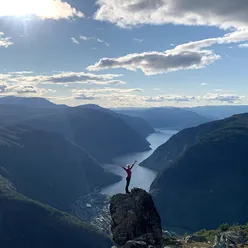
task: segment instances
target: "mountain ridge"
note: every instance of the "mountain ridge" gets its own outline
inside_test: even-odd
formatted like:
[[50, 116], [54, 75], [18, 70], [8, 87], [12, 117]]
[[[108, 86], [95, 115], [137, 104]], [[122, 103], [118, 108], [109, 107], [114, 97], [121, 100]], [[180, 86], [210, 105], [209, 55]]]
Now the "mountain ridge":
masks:
[[[248, 219], [248, 215], [246, 209], [247, 201], [244, 196], [248, 190], [247, 179], [248, 169], [246, 165], [248, 162], [248, 158], [246, 148], [248, 144], [248, 113], [241, 115], [236, 115], [230, 118], [201, 125], [201, 126], [184, 131], [182, 132], [192, 132], [198, 135], [196, 141], [190, 145], [172, 161], [171, 165], [166, 167], [156, 178], [151, 186], [151, 192], [154, 192], [154, 198], [157, 206], [162, 218], [164, 227], [169, 228], [182, 227], [191, 232], [197, 231], [201, 229], [216, 229], [220, 224], [225, 223], [233, 224], [234, 223], [244, 224]], [[160, 154], [164, 150], [160, 148]]]
[[[48, 131], [57, 132], [80, 146], [100, 162], [105, 163], [112, 162], [113, 158], [134, 152], [141, 152], [150, 150], [150, 143], [144, 138], [154, 131], [150, 126], [146, 126], [146, 123], [141, 120], [135, 121], [135, 118], [130, 117], [121, 118], [121, 116], [99, 107], [98, 109], [80, 106], [78, 107], [56, 108], [32, 108], [21, 105], [4, 105], [0, 104], [0, 126], [25, 125], [37, 129]], [[135, 127], [134, 123], [138, 124]]]
[[164, 128], [174, 130], [181, 130], [185, 128], [196, 126], [203, 123], [210, 121], [210, 119], [206, 117], [200, 115], [192, 111], [186, 110], [182, 108], [173, 108], [163, 107], [159, 107], [157, 108], [132, 109], [130, 110], [116, 110], [117, 113], [125, 114], [131, 116], [139, 117], [145, 120], [154, 128]]
[[28, 127], [19, 126], [17, 127], [11, 127], [0, 129], [0, 162], [1, 166], [9, 176], [11, 180], [15, 185], [19, 192], [31, 198], [48, 204], [59, 209], [68, 210], [77, 198], [92, 191], [95, 187], [99, 187], [120, 181], [120, 177], [104, 170], [101, 165], [80, 147], [72, 143], [59, 134], [45, 131], [32, 129]]

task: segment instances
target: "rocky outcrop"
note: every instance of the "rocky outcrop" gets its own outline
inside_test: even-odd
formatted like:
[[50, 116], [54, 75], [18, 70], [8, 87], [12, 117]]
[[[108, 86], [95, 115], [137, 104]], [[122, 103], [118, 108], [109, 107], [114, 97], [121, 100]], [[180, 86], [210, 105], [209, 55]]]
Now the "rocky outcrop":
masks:
[[134, 248], [139, 247], [143, 248], [150, 247], [161, 247], [162, 239], [162, 235], [161, 220], [159, 215], [154, 204], [152, 197], [146, 191], [137, 188], [132, 190], [130, 194], [119, 194], [112, 197], [110, 204], [110, 210], [112, 221], [111, 228], [114, 242], [119, 246], [123, 246], [123, 248]]
[[205, 237], [198, 235], [192, 234], [194, 235], [191, 235], [187, 237], [186, 236], [185, 243], [195, 243], [193, 242], [202, 243], [207, 243], [207, 239]]
[[213, 247], [214, 248], [224, 248], [232, 246], [240, 245], [244, 246], [247, 241], [247, 240], [244, 233], [240, 232], [231, 231], [227, 231], [217, 235], [215, 238], [215, 243]]
[[172, 232], [166, 231], [163, 230], [162, 238], [163, 240], [163, 246], [167, 248], [173, 248], [182, 247], [183, 245], [184, 240], [181, 238], [183, 237], [181, 237], [176, 234]]

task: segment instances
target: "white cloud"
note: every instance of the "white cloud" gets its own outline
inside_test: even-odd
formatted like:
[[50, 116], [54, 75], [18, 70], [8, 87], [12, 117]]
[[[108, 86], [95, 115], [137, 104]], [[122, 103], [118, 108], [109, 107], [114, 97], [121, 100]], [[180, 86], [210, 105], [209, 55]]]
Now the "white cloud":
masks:
[[242, 102], [240, 101], [244, 100], [248, 98], [245, 96], [240, 96], [236, 94], [225, 94], [213, 93], [209, 93], [204, 96], [198, 98], [202, 99], [201, 100], [211, 101], [222, 102], [229, 103], [233, 103]]
[[10, 74], [15, 75], [20, 75], [31, 74], [35, 73], [32, 71], [19, 71], [15, 72], [10, 72]]
[[181, 51], [190, 50], [199, 50], [200, 48], [204, 48], [209, 47], [215, 44], [224, 44], [237, 43], [242, 42], [248, 40], [248, 29], [241, 29], [243, 30], [239, 30], [229, 33], [225, 34], [223, 37], [211, 38], [198, 41], [191, 42], [180, 45], [179, 44], [176, 48], [175, 46], [175, 50]]
[[0, 74], [0, 81], [6, 80], [10, 78], [11, 77], [13, 76], [10, 74]]
[[171, 102], [177, 102], [175, 103], [185, 102], [200, 101], [202, 100], [210, 102], [215, 102], [228, 103], [230, 104], [235, 103], [239, 103], [248, 98], [247, 96], [242, 96], [235, 94], [230, 94], [226, 93], [222, 94], [218, 93], [207, 93], [206, 95], [200, 96], [194, 96], [174, 95], [169, 95], [151, 96], [147, 96], [140, 98], [143, 100], [147, 102], [166, 102], [164, 101]]
[[123, 85], [127, 84], [127, 83], [121, 80], [112, 80], [108, 81], [93, 81], [88, 84], [104, 85]]
[[147, 102], [162, 102], [166, 101], [171, 102], [187, 102], [192, 101], [197, 99], [193, 96], [188, 96], [172, 95], [162, 95], [160, 96], [153, 96], [143, 97], [142, 99]]
[[93, 89], [83, 89], [79, 90], [75, 89], [71, 91], [74, 93], [80, 94], [83, 93], [89, 93], [87, 94], [92, 93], [132, 93], [143, 92], [143, 90], [139, 88], [124, 89], [118, 88], [109, 88], [105, 87], [107, 88]]
[[76, 89], [72, 90], [73, 95], [75, 100], [80, 100], [87, 101], [98, 100], [109, 101], [113, 104], [115, 104], [115, 102], [125, 102], [126, 104], [131, 101], [135, 101], [141, 97], [138, 96], [134, 94], [137, 93], [143, 92], [143, 90], [138, 88], [129, 89], [111, 88], [101, 88], [99, 89], [82, 89], [80, 90]]
[[40, 88], [35, 85], [29, 84], [20, 84], [22, 83], [15, 84], [11, 84], [4, 82], [0, 82], [0, 94], [6, 95], [11, 94], [29, 94], [42, 95], [45, 93], [51, 92], [55, 93], [56, 91], [52, 89], [48, 89]]
[[114, 107], [119, 106], [137, 106], [137, 104], [143, 103], [144, 105], [144, 102], [140, 101], [140, 100], [137, 96], [129, 94], [117, 93], [110, 93], [112, 94], [106, 93], [81, 93], [79, 94], [75, 94], [73, 98], [76, 100], [91, 101], [98, 101], [103, 102], [101, 101], [109, 102], [110, 106]]
[[80, 39], [85, 41], [94, 40], [96, 38], [92, 37], [80, 36]]
[[214, 89], [215, 92], [224, 92], [226, 90], [222, 89]]
[[163, 52], [149, 52], [138, 54], [129, 54], [125, 56], [117, 58], [104, 58], [94, 65], [88, 67], [87, 69], [91, 71], [97, 71], [106, 69], [119, 68], [124, 68], [128, 70], [135, 71], [138, 69], [142, 70], [146, 75], [152, 75], [165, 73], [173, 71], [183, 70], [190, 69], [197, 69], [205, 67], [207, 65], [211, 64], [220, 58], [220, 56], [216, 55], [211, 51], [208, 50], [186, 51], [175, 50], [170, 50]]
[[239, 104], [243, 102], [248, 99], [248, 96], [241, 96], [236, 94], [220, 93], [208, 93], [204, 95], [165, 95], [149, 96], [138, 94], [144, 90], [140, 89], [130, 89], [108, 88], [103, 88], [99, 89], [76, 89], [72, 90], [72, 98], [76, 100], [86, 101], [90, 102], [93, 101], [98, 104], [103, 102], [107, 107], [112, 107], [123, 106], [121, 107], [133, 106], [154, 107], [175, 105], [182, 106], [187, 106], [198, 105], [199, 103], [206, 104]]
[[[89, 66], [88, 69], [92, 71], [96, 71], [106, 69], [119, 68], [123, 68], [134, 71], [138, 69], [142, 70], [146, 75], [151, 75], [165, 73], [172, 71], [182, 70], [187, 69], [195, 69], [204, 68], [205, 66], [213, 63], [221, 58], [220, 56], [215, 54], [210, 50], [201, 50], [205, 48], [212, 46], [216, 44], [224, 44], [237, 43], [241, 42], [248, 41], [248, 29], [242, 29], [225, 34], [223, 37], [211, 38], [198, 41], [190, 42], [176, 46], [174, 49], [168, 50], [164, 52], [150, 52], [138, 54], [129, 54], [125, 56], [117, 58], [104, 58], [94, 65]], [[240, 47], [246, 47], [247, 44], [241, 44]]]
[[98, 38], [96, 38], [97, 42], [105, 44], [108, 48], [110, 45], [110, 44]]
[[88, 95], [86, 94], [81, 94], [83, 93], [80, 94], [75, 96], [74, 99], [77, 100], [89, 101], [98, 99], [98, 98], [94, 96], [89, 94]]
[[127, 83], [125, 82], [120, 80], [116, 80], [116, 78], [120, 77], [123, 75], [115, 74], [96, 74], [80, 72], [62, 72], [51, 75], [34, 75], [36, 76], [30, 75], [32, 76], [26, 75], [22, 75], [16, 74], [18, 75], [6, 74], [0, 74], [0, 79], [3, 78], [8, 81], [11, 82], [27, 82], [35, 84], [59, 84], [80, 83], [84, 84], [115, 85], [122, 85]]
[[152, 90], [156, 91], [160, 91], [162, 89], [158, 88], [155, 88]]
[[9, 16], [25, 16], [25, 17], [34, 15], [41, 19], [52, 19], [56, 20], [63, 19], [70, 19], [76, 17], [81, 18], [85, 15], [80, 11], [73, 7], [68, 3], [64, 1], [58, 0], [7, 0], [9, 1], [4, 0], [0, 0], [0, 17]]
[[4, 37], [4, 33], [2, 32], [0, 32], [0, 47], [4, 47], [7, 48], [12, 45], [15, 44], [11, 41], [11, 37]]
[[108, 43], [103, 40], [96, 37], [90, 37], [84, 36], [80, 36], [80, 39], [84, 41], [88, 41], [93, 40], [99, 43], [103, 43], [104, 44], [108, 47], [110, 47], [110, 44]]
[[[201, 68], [221, 58], [209, 50], [201, 50], [204, 48], [210, 47], [216, 44], [225, 44], [238, 43], [248, 41], [248, 7], [247, 0], [210, 0], [208, 1], [202, 0], [132, 0], [128, 1], [122, 0], [98, 0], [99, 8], [95, 15], [95, 19], [110, 22], [122, 27], [131, 27], [138, 26], [142, 24], [151, 24], [158, 25], [170, 23], [184, 25], [193, 25], [216, 26], [223, 29], [232, 30], [222, 37], [212, 38], [196, 41], [189, 42], [175, 47], [174, 49], [163, 52], [149, 52], [141, 54], [131, 54], [117, 58], [104, 58], [94, 65], [87, 67], [91, 70], [98, 70], [114, 68], [123, 68], [131, 70], [141, 69], [146, 75], [150, 75], [185, 69], [196, 69]], [[242, 48], [248, 47], [247, 43], [238, 45]]]
[[236, 94], [220, 93], [207, 93], [206, 95], [198, 96], [177, 95], [168, 95], [150, 96], [146, 96], [139, 98], [144, 101], [153, 103], [166, 102], [172, 102], [179, 103], [197, 101], [201, 101], [227, 103], [231, 104], [235, 103], [239, 103], [248, 98], [247, 96], [241, 96]]
[[244, 48], [248, 48], [248, 43], [244, 43], [246, 44], [241, 44], [237, 47]]
[[132, 38], [134, 39], [134, 41], [141, 43], [145, 40], [137, 38], [136, 38]]
[[209, 84], [207, 83], [201, 83], [201, 86], [207, 86]]
[[248, 5], [246, 0], [207, 0], [209, 1], [201, 0], [128, 0], [130, 1], [122, 0], [98, 0], [97, 3], [99, 7], [95, 15], [96, 20], [111, 22], [121, 27], [131, 27], [144, 24], [151, 24], [158, 25], [172, 23], [172, 24], [193, 25], [198, 25], [217, 26], [225, 29], [230, 28], [248, 28]]
[[80, 44], [78, 40], [76, 38], [72, 37], [71, 38], [72, 42], [79, 45]]

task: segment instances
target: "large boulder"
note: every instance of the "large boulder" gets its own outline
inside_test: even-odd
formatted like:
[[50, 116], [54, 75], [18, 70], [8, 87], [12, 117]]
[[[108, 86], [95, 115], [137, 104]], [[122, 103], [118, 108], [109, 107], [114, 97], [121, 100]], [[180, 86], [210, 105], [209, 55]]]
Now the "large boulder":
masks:
[[[129, 247], [131, 245], [130, 242], [127, 244], [128, 241], [137, 241], [135, 245], [140, 245], [146, 243], [148, 248], [150, 244], [155, 247], [160, 247], [162, 240], [162, 235], [161, 220], [159, 215], [154, 204], [152, 197], [144, 190], [136, 188], [132, 190], [130, 194], [118, 194], [112, 197], [110, 204], [110, 211], [112, 219], [112, 223], [111, 228], [113, 235], [113, 239], [116, 244], [120, 246], [124, 246], [125, 244]], [[135, 242], [131, 243], [134, 244]]]
[[167, 248], [170, 247], [182, 247], [182, 245], [183, 241], [181, 237], [176, 234], [172, 232], [166, 231], [163, 230], [162, 238], [163, 240], [163, 245], [167, 247]]
[[188, 243], [195, 243], [193, 242], [202, 243], [206, 243], [208, 242], [206, 238], [202, 236], [193, 234], [194, 235], [191, 235], [187, 237], [186, 236], [185, 242]]
[[215, 238], [215, 243], [213, 247], [216, 248], [224, 248], [228, 247], [232, 245], [243, 245], [245, 244], [247, 240], [244, 233], [240, 232], [232, 231], [229, 231], [218, 234]]

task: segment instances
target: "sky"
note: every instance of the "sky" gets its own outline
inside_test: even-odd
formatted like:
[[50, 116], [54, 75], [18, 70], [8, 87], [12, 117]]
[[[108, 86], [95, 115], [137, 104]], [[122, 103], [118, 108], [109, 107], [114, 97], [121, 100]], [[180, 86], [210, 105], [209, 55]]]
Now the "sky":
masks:
[[248, 104], [247, 70], [248, 66], [248, 0], [102, 0], [0, 0], [0, 96], [44, 97], [53, 102], [60, 104], [67, 104], [73, 106], [90, 103], [108, 107], [154, 107], [165, 106], [186, 107], [204, 105], [232, 105]]

